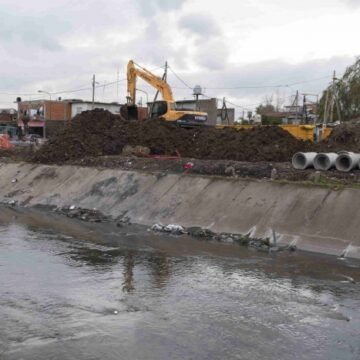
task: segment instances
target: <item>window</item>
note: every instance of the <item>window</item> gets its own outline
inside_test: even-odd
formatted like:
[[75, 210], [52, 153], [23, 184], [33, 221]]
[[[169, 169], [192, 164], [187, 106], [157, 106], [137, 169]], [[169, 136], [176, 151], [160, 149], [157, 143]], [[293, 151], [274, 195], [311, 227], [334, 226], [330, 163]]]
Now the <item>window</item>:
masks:
[[159, 117], [163, 115], [167, 112], [167, 105], [166, 101], [158, 101], [153, 104], [152, 115], [152, 117]]
[[81, 113], [83, 111], [81, 106], [77, 106], [76, 109], [76, 115]]

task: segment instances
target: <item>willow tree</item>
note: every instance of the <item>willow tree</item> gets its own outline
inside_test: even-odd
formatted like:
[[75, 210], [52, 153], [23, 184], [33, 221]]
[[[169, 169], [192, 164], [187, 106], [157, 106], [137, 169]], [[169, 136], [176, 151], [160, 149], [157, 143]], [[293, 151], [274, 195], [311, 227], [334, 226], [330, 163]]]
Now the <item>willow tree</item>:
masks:
[[353, 65], [347, 68], [342, 78], [335, 81], [335, 83], [330, 85], [323, 93], [320, 103], [320, 117], [325, 120], [329, 120], [329, 115], [332, 107], [334, 115], [332, 119], [336, 120], [340, 118], [346, 121], [355, 118], [360, 117], [360, 56]]

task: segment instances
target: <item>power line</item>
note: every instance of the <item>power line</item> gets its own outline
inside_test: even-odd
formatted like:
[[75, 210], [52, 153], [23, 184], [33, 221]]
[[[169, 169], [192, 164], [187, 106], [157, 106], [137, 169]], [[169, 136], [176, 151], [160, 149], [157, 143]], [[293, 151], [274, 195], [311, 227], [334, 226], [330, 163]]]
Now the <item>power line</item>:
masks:
[[[256, 89], [277, 88], [282, 88], [309, 83], [317, 81], [331, 78], [331, 76], [325, 76], [321, 77], [292, 83], [284, 84], [271, 85], [247, 86], [225, 87], [210, 87], [204, 86], [205, 89], [212, 90], [229, 90], [250, 89]], [[183, 89], [189, 89], [193, 90], [193, 87], [192, 87], [185, 82], [180, 76], [176, 74], [170, 66], [169, 67], [170, 69], [177, 79], [187, 87], [185, 88], [178, 87], [174, 87], [172, 88]]]
[[39, 94], [37, 93], [12, 93], [4, 92], [0, 92], [0, 95], [13, 96], [35, 96]]
[[[231, 105], [237, 108], [239, 108], [247, 110], [252, 110], [248, 107], [260, 105], [258, 104], [261, 102], [255, 103], [257, 104], [243, 105], [239, 105], [234, 103], [227, 100], [225, 100], [226, 103]], [[192, 87], [185, 82], [182, 78], [175, 73], [173, 69], [169, 66], [169, 68], [171, 71], [179, 81], [183, 83], [187, 88], [193, 90], [193, 87]], [[223, 90], [220, 88], [207, 88], [205, 89], [218, 90]], [[285, 98], [279, 99], [280, 101], [285, 100], [292, 97], [293, 96], [290, 96]], [[213, 98], [202, 93], [202, 97], [203, 96], [207, 98]], [[223, 101], [221, 99], [217, 98], [215, 98], [219, 101]]]
[[[48, 92], [52, 95], [55, 95], [68, 93], [72, 93], [84, 91], [92, 90], [92, 87], [81, 87], [75, 89], [58, 91], [52, 92]], [[20, 93], [0, 92], [0, 95], [13, 96], [35, 96], [39, 94], [37, 93], [24, 93]], [[102, 88], [114, 85], [127, 80], [127, 78], [124, 78], [119, 80], [111, 82], [106, 82], [106, 83], [95, 86], [95, 88]], [[150, 70], [150, 71], [154, 71], [165, 68], [164, 67], [164, 66], [160, 66]], [[141, 67], [141, 66], [137, 64], [137, 65]]]
[[170, 71], [174, 74], [175, 77], [189, 89], [193, 90], [193, 87], [192, 87], [186, 83], [183, 79], [178, 76], [172, 68], [172, 67], [169, 66]]
[[[223, 87], [205, 87], [206, 89], [211, 90], [228, 90], [251, 89], [257, 89], [276, 88], [289, 87], [308, 83], [321, 80], [330, 78], [332, 76], [326, 76], [287, 84], [252, 86]], [[79, 92], [92, 90], [92, 87], [83, 87], [75, 89], [50, 92], [51, 95], [68, 94]], [[169, 68], [172, 73], [185, 87], [173, 87], [174, 89], [193, 90], [193, 86], [191, 86], [176, 73], [170, 65]], [[35, 96], [39, 93], [20, 93], [0, 92], [0, 95], [11, 96]], [[114, 85], [127, 80], [127, 78], [95, 86], [95, 88], [103, 88]], [[254, 106], [259, 104], [254, 104], [242, 106], [226, 101], [230, 104], [236, 107], [242, 108], [246, 108], [246, 106]], [[159, 69], [163, 69], [165, 66], [158, 66], [150, 71], [155, 71]], [[210, 98], [204, 94], [203, 96]], [[142, 68], [138, 63], [137, 65]]]
[[332, 77], [330, 76], [323, 76], [325, 77], [316, 78], [304, 81], [302, 81], [286, 84], [273, 85], [253, 86], [248, 86], [228, 87], [222, 87], [216, 88], [206, 87], [206, 89], [215, 90], [228, 90], [247, 89], [254, 89], [277, 88], [288, 87], [303, 84], [317, 81], [327, 79]]

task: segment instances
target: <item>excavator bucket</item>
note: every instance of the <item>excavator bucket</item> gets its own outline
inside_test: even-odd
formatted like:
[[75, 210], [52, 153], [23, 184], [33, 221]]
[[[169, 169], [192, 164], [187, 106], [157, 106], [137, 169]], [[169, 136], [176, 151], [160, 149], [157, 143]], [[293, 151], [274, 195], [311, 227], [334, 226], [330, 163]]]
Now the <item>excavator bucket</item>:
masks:
[[123, 118], [127, 120], [137, 120], [139, 119], [138, 114], [138, 109], [136, 105], [122, 105], [120, 109], [120, 113]]

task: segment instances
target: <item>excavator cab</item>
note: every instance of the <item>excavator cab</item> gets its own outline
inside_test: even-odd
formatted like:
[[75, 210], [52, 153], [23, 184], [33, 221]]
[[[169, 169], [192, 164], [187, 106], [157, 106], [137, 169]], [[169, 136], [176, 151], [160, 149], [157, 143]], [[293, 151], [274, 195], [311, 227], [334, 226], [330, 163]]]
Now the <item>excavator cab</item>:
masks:
[[166, 101], [157, 101], [153, 103], [151, 111], [151, 118], [158, 118], [162, 116], [167, 113], [168, 109], [168, 105]]

